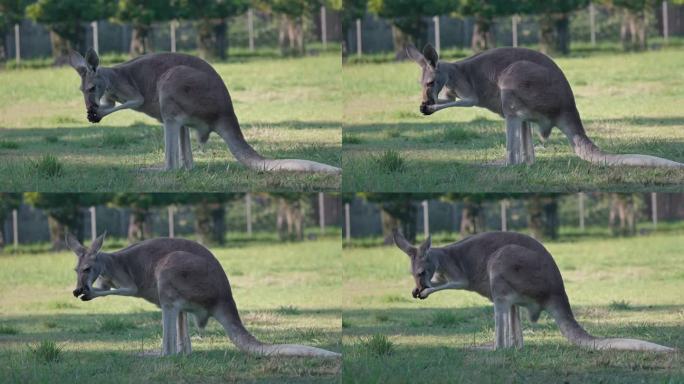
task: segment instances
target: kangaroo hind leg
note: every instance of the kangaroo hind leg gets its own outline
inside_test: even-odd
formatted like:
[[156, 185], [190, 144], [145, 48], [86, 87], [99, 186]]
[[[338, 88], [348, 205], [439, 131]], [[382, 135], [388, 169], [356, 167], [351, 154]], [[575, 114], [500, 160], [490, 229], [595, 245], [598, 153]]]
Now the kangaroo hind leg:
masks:
[[188, 324], [188, 314], [182, 310], [179, 314], [177, 322], [177, 353], [190, 354], [192, 350]]
[[184, 169], [189, 170], [193, 169], [194, 164], [193, 160], [191, 143], [190, 139], [189, 128], [185, 125], [183, 125], [180, 130], [179, 144], [180, 150], [180, 164]]
[[166, 356], [178, 353], [177, 325], [179, 314], [179, 310], [172, 305], [162, 305], [162, 324], [163, 328], [162, 351], [162, 356]]

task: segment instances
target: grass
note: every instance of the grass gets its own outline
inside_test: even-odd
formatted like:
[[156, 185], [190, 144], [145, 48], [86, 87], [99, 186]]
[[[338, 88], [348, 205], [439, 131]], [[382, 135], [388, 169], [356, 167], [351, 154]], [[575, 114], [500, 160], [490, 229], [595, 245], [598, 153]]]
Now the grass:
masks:
[[[338, 190], [341, 176], [333, 175], [291, 173], [266, 173], [249, 170], [234, 158], [218, 135], [212, 135], [204, 150], [200, 149], [193, 136], [195, 168], [191, 171], [143, 171], [163, 164], [163, 132], [159, 122], [140, 113], [132, 111], [121, 111], [106, 117], [98, 124], [88, 124], [77, 74], [70, 68], [19, 69], [0, 71], [0, 174], [4, 191], [107, 191], [241, 191], [260, 190], [283, 191]], [[214, 66], [227, 85], [246, 140], [265, 156], [275, 158], [300, 158], [339, 166], [341, 157], [341, 66], [338, 54], [325, 53], [315, 57], [279, 59], [255, 59], [248, 62], [220, 63]], [[30, 165], [48, 155], [54, 157], [63, 167], [59, 178], [46, 178], [40, 170]]]
[[50, 154], [46, 154], [41, 157], [36, 161], [32, 165], [34, 170], [37, 175], [42, 177], [49, 178], [57, 177], [62, 176], [64, 168], [58, 159], [54, 156]]
[[[75, 284], [74, 259], [70, 252], [0, 256], [0, 376], [3, 382], [34, 382], [69, 383], [79, 376], [103, 383], [134, 382], [198, 382], [208, 383], [231, 382], [339, 382], [340, 361], [303, 358], [261, 357], [250, 356], [238, 350], [228, 339], [218, 322], [211, 320], [205, 330], [200, 333], [191, 321], [193, 352], [189, 357], [168, 357], [141, 356], [141, 352], [159, 351], [161, 340], [161, 314], [159, 308], [140, 299], [110, 296], [82, 303], [70, 294]], [[227, 273], [241, 317], [247, 329], [263, 342], [306, 344], [337, 351], [341, 350], [341, 315], [339, 303], [341, 261], [338, 238], [298, 243], [250, 244], [237, 248], [220, 248], [212, 249]], [[230, 271], [243, 271], [237, 276]]]
[[[493, 304], [475, 293], [463, 291], [446, 291], [437, 293], [424, 300], [411, 299], [414, 281], [408, 273], [409, 259], [396, 247], [345, 248], [342, 259], [344, 267], [343, 328], [343, 383], [391, 383], [440, 382], [476, 383], [543, 383], [556, 382], [581, 383], [684, 383], [684, 356], [680, 354], [662, 354], [610, 351], [588, 351], [572, 345], [563, 338], [554, 322], [544, 312], [538, 324], [531, 324], [523, 313], [524, 349], [519, 351], [480, 351], [469, 347], [491, 342], [494, 336]], [[684, 349], [684, 297], [684, 267], [682, 263], [681, 240], [684, 230], [630, 238], [581, 238], [571, 241], [545, 243], [560, 268], [573, 310], [579, 322], [592, 334], [604, 337], [623, 337], [643, 339], [680, 349]], [[378, 351], [391, 350], [390, 357]], [[435, 246], [445, 245], [433, 240]]]
[[[505, 157], [505, 131], [500, 117], [482, 108], [451, 108], [426, 117], [417, 112], [420, 102], [419, 67], [413, 62], [343, 65], [344, 136], [354, 140], [345, 139], [342, 164], [344, 170], [343, 191], [441, 192], [446, 191], [498, 192], [603, 190], [618, 191], [679, 191], [684, 181], [684, 170], [594, 166], [579, 159], [572, 151], [564, 135], [556, 128], [544, 147], [536, 146], [536, 164], [506, 167], [494, 165]], [[679, 48], [637, 53], [620, 53], [560, 58], [556, 60], [571, 84], [588, 135], [601, 148], [610, 153], [636, 153], [653, 155], [684, 162], [684, 116], [680, 103], [684, 96], [684, 73], [680, 68], [684, 58], [684, 49]], [[404, 164], [401, 177], [372, 165], [377, 156], [392, 150]]]

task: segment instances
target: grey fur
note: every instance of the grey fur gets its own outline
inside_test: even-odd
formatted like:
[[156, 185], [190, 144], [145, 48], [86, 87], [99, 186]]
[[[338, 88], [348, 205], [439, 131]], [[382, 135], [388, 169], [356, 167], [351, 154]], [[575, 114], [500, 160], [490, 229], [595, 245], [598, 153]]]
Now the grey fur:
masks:
[[[158, 238], [144, 241], [113, 253], [99, 252], [105, 235], [100, 236], [89, 249], [84, 247], [69, 233], [66, 244], [77, 254], [77, 286], [73, 294], [85, 301], [108, 295], [131, 296], [145, 299], [161, 308], [163, 327], [162, 355], [191, 352], [191, 344], [188, 332], [187, 313], [193, 314], [202, 329], [210, 317], [214, 317], [222, 324], [228, 336], [238, 348], [252, 354], [263, 355], [306, 356], [332, 358], [341, 354], [314, 347], [291, 344], [263, 344], [244, 328], [233, 297], [228, 279], [219, 262], [208, 249], [195, 242], [182, 239]], [[100, 280], [107, 289], [93, 288], [94, 280]]]
[[[533, 122], [539, 126], [539, 135], [543, 142], [548, 137], [553, 127], [558, 127], [565, 134], [576, 154], [583, 159], [600, 165], [625, 165], [681, 168], [684, 164], [654, 156], [635, 154], [616, 155], [602, 152], [587, 136], [578, 112], [572, 90], [562, 71], [548, 56], [533, 50], [522, 48], [499, 48], [488, 50], [454, 63], [439, 61], [436, 51], [428, 44], [422, 54], [413, 46], [406, 46], [407, 54], [421, 67], [422, 101], [420, 111], [427, 115], [446, 108], [475, 106], [485, 108], [501, 116], [506, 120], [508, 133], [507, 160], [509, 164], [533, 162], [534, 158], [528, 123]], [[439, 99], [438, 95], [443, 91], [447, 99]]]
[[274, 160], [265, 158], [259, 154], [245, 141], [227, 89], [221, 78], [208, 63], [194, 56], [175, 53], [164, 53], [148, 54], [110, 68], [100, 67], [97, 55], [92, 49], [87, 52], [85, 60], [79, 53], [72, 50], [69, 61], [81, 77], [81, 87], [84, 97], [89, 121], [96, 123], [109, 114], [124, 109], [132, 109], [152, 117], [163, 123], [165, 140], [165, 169], [183, 168], [192, 169], [193, 163], [188, 127], [196, 129], [198, 139], [202, 144], [207, 141], [210, 132], [215, 132], [221, 136], [238, 161], [250, 168], [262, 171], [299, 171], [332, 173], [337, 174], [341, 172], [339, 168], [307, 160], [289, 159]]
[[399, 232], [394, 231], [394, 243], [410, 257], [412, 274], [416, 285], [412, 293], [414, 298], [425, 299], [437, 291], [448, 289], [462, 289], [478, 293], [494, 303], [496, 336], [494, 348], [523, 347], [523, 338], [519, 315], [519, 307], [526, 307], [531, 321], [536, 322], [542, 310], [546, 310], [555, 320], [563, 335], [574, 344], [595, 349], [641, 350], [663, 352], [670, 352], [676, 349], [640, 340], [615, 338], [597, 338], [586, 332], [576, 321], [572, 312], [560, 272], [551, 255], [542, 244], [529, 236], [512, 232], [490, 232], [478, 234], [444, 247], [431, 247], [429, 239], [418, 247], [411, 246]]

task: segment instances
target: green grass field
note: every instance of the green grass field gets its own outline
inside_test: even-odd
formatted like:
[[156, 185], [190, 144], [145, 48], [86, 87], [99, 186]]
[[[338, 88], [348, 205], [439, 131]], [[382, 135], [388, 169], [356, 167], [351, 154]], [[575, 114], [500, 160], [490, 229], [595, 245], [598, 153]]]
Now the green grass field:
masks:
[[[237, 162], [218, 135], [213, 134], [204, 153], [200, 152], [193, 133], [192, 137], [196, 167], [191, 171], [141, 171], [141, 169], [163, 165], [163, 132], [159, 122], [135, 111], [121, 111], [106, 117], [97, 125], [88, 123], [78, 76], [72, 68], [44, 69], [0, 70], [0, 176], [5, 191], [220, 191], [277, 190], [330, 190], [339, 188], [340, 176], [291, 173], [266, 173], [249, 170]], [[275, 158], [301, 158], [340, 166], [341, 68], [339, 55], [326, 54], [321, 56], [295, 59], [264, 60], [214, 65], [228, 87], [246, 139], [260, 154]]]
[[[572, 345], [562, 337], [555, 323], [544, 313], [538, 324], [530, 324], [523, 310], [524, 350], [492, 352], [473, 350], [470, 346], [492, 342], [494, 335], [493, 307], [487, 300], [472, 292], [448, 291], [437, 293], [422, 301], [410, 298], [414, 283], [408, 271], [410, 260], [396, 247], [346, 248], [342, 256], [345, 273], [343, 307], [343, 341], [344, 349], [343, 382], [348, 383], [564, 383], [684, 383], [684, 358], [681, 353], [671, 354], [583, 350]], [[681, 250], [681, 239], [684, 232], [680, 232], [632, 238], [611, 238], [578, 240], [545, 244], [559, 265], [573, 310], [579, 322], [591, 333], [598, 336], [639, 338], [682, 349], [684, 345], [684, 266]]]
[[[684, 170], [649, 169], [595, 166], [583, 161], [574, 155], [564, 135], [556, 128], [544, 148], [536, 147], [537, 160], [535, 164], [506, 167], [491, 165], [505, 157], [505, 133], [503, 119], [482, 108], [451, 108], [426, 117], [418, 112], [421, 99], [419, 79], [420, 69], [414, 62], [398, 63], [344, 65], [343, 70], [343, 165], [344, 171], [343, 190], [348, 191], [547, 191], [609, 190], [613, 191], [680, 190], [684, 179]], [[684, 72], [680, 69], [684, 58], [684, 50], [664, 50], [641, 53], [601, 54], [586, 57], [560, 58], [557, 62], [570, 81], [588, 135], [602, 149], [611, 153], [636, 153], [653, 155], [684, 162]]]
[[[213, 318], [201, 336], [192, 325], [193, 354], [188, 357], [141, 357], [140, 352], [159, 351], [161, 341], [161, 313], [156, 307], [140, 299], [119, 297], [100, 298], [90, 302], [81, 302], [70, 294], [76, 282], [73, 270], [76, 258], [70, 253], [0, 256], [0, 382], [20, 382], [69, 383], [86, 380], [101, 383], [144, 382], [235, 382], [240, 380], [266, 382], [338, 382], [341, 361], [299, 358], [262, 358], [249, 356], [241, 352], [229, 341], [220, 325]], [[341, 262], [339, 240], [335, 238], [301, 243], [258, 245], [213, 250], [227, 272], [242, 319], [248, 330], [263, 341], [274, 343], [295, 343], [311, 345], [341, 351], [340, 318]], [[56, 343], [52, 348], [48, 341]]]

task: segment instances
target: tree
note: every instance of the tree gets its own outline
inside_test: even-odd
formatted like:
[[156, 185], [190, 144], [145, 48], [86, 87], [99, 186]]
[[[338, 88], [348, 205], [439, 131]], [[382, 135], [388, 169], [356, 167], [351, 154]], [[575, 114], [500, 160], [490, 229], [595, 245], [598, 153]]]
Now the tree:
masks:
[[27, 15], [32, 19], [47, 26], [50, 32], [50, 37], [52, 48], [52, 55], [57, 65], [66, 64], [70, 48], [81, 52], [85, 51], [86, 46], [85, 39], [86, 31], [84, 23], [109, 17], [113, 13], [115, 5], [114, 0], [92, 0], [88, 1], [72, 0], [39, 0], [35, 3], [30, 5], [26, 9]]
[[205, 245], [224, 245], [226, 236], [226, 203], [241, 198], [245, 194], [237, 193], [203, 193], [199, 194], [190, 194], [185, 201], [194, 205], [195, 221], [195, 229], [199, 242]]
[[473, 32], [471, 42], [471, 50], [478, 52], [495, 47], [496, 43], [493, 29], [495, 17], [509, 15], [519, 12], [519, 1], [497, 0], [462, 0], [458, 9], [458, 13], [467, 16], [472, 16], [474, 19]]
[[347, 55], [346, 38], [350, 30], [354, 24], [356, 20], [362, 18], [366, 12], [368, 3], [368, 0], [343, 0], [341, 12], [341, 28], [343, 39], [343, 54]]
[[570, 16], [571, 12], [588, 6], [590, 0], [523, 0], [521, 10], [527, 13], [538, 14], [539, 29], [540, 51], [547, 53], [554, 53], [569, 54], [570, 50]]
[[370, 0], [368, 4], [369, 10], [382, 17], [390, 19], [393, 27], [393, 40], [395, 52], [397, 52], [399, 57], [404, 57], [403, 47], [409, 42], [421, 48], [427, 43], [427, 33], [428, 27], [425, 18], [437, 15], [446, 14], [455, 10], [457, 2], [452, 0]]
[[24, 194], [24, 200], [29, 204], [44, 211], [48, 217], [48, 223], [51, 241], [53, 250], [57, 251], [66, 249], [66, 245], [64, 241], [66, 234], [69, 232], [75, 235], [80, 242], [83, 242], [85, 232], [84, 223], [84, 209], [90, 206], [102, 204], [108, 201], [112, 196], [108, 194], [68, 193], [50, 193], [28, 192]]
[[305, 54], [305, 43], [304, 39], [305, 31], [305, 19], [320, 7], [322, 1], [318, 0], [265, 0], [261, 2], [266, 4], [272, 11], [280, 15], [281, 21], [278, 41], [282, 52], [285, 54]]
[[613, 5], [622, 9], [623, 18], [620, 30], [620, 40], [625, 50], [645, 50], [647, 46], [647, 13], [661, 2], [658, 0], [608, 0]]
[[114, 19], [121, 22], [132, 23], [132, 32], [129, 53], [134, 57], [147, 53], [151, 51], [150, 39], [151, 25], [154, 22], [170, 20], [175, 17], [174, 11], [169, 0], [119, 0]]
[[0, 38], [0, 62], [5, 61], [9, 56], [9, 52], [7, 52], [6, 39], [4, 38], [15, 24], [19, 23], [24, 16], [27, 0], [0, 0], [0, 36], [3, 38]]
[[432, 194], [410, 193], [361, 193], [360, 196], [370, 202], [376, 203], [381, 210], [382, 229], [385, 245], [393, 244], [392, 229], [400, 229], [407, 240], [413, 243], [416, 241], [417, 229], [417, 225], [418, 205], [420, 201], [433, 198], [438, 195]]
[[557, 239], [558, 235], [558, 229], [560, 225], [558, 210], [558, 194], [534, 194], [527, 197], [526, 204], [528, 215], [528, 226], [532, 233], [532, 236], [537, 239]]
[[227, 52], [229, 44], [227, 36], [228, 34], [228, 28], [227, 19], [244, 13], [250, 5], [250, 0], [233, 0], [229, 1], [221, 0], [200, 0], [196, 1], [184, 0], [178, 0], [176, 4], [179, 10], [179, 17], [196, 21], [197, 39], [200, 56], [204, 58], [218, 58], [224, 61], [227, 57]]
[[4, 236], [4, 225], [9, 215], [14, 209], [18, 209], [22, 201], [22, 197], [20, 193], [6, 193], [2, 192], [4, 193], [0, 193], [0, 250], [5, 247], [6, 242]]

